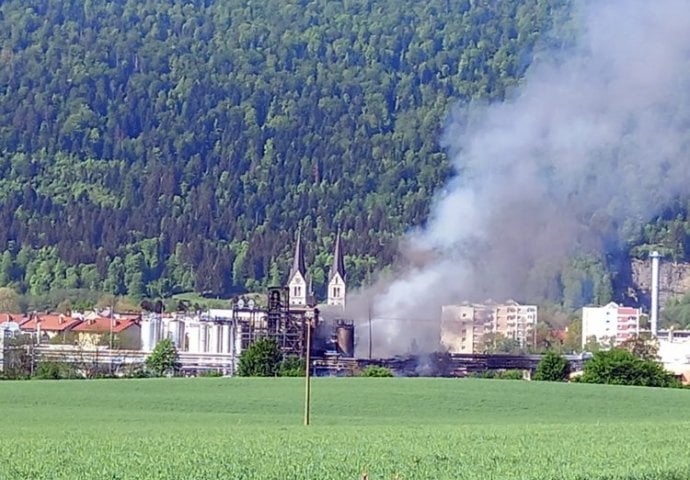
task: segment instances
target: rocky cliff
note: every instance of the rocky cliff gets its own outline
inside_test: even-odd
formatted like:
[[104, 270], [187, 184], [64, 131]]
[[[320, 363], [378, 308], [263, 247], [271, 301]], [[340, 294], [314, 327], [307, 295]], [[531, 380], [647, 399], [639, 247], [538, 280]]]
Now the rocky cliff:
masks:
[[[668, 300], [675, 297], [683, 296], [690, 291], [690, 263], [677, 263], [662, 260], [660, 267], [660, 287], [659, 304], [662, 309]], [[652, 269], [650, 260], [643, 260], [633, 259], [631, 263], [631, 276], [632, 284], [628, 292], [628, 297], [642, 306], [644, 310], [648, 310], [651, 289]]]

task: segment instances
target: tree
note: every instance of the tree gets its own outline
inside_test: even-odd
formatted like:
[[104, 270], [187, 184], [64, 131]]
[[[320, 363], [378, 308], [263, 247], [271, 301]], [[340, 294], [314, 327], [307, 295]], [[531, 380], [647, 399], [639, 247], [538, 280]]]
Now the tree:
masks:
[[0, 287], [0, 312], [16, 313], [20, 312], [20, 308], [19, 303], [20, 298], [18, 294], [12, 289], [7, 287]]
[[485, 353], [521, 353], [523, 349], [520, 346], [519, 342], [500, 333], [492, 333], [484, 334], [484, 347]]
[[658, 362], [638, 358], [629, 351], [617, 348], [606, 351], [596, 352], [591, 360], [585, 364], [584, 371], [579, 381], [586, 383], [647, 386], [654, 387], [677, 387], [681, 384], [671, 373], [666, 371]]
[[563, 356], [553, 351], [547, 351], [538, 364], [534, 378], [534, 380], [543, 381], [562, 381], [566, 379], [569, 372], [568, 362]]
[[628, 351], [638, 358], [645, 360], [656, 361], [658, 357], [659, 344], [658, 339], [648, 336], [635, 335], [621, 343], [620, 348]]
[[164, 339], [157, 343], [152, 352], [146, 360], [146, 365], [152, 372], [155, 376], [162, 376], [168, 374], [173, 374], [176, 372], [178, 363], [177, 360], [177, 350], [171, 339]]
[[272, 339], [264, 338], [256, 341], [241, 353], [238, 369], [238, 375], [248, 377], [267, 377], [278, 376], [280, 372], [280, 368], [283, 357], [282, 353], [276, 341]]

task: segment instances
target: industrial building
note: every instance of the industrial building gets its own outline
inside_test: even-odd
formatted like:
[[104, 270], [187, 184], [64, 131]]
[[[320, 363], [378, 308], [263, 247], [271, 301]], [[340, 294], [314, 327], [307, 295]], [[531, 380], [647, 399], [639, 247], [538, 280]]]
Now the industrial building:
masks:
[[538, 307], [534, 305], [522, 305], [513, 300], [500, 304], [490, 300], [481, 304], [464, 303], [457, 305], [443, 305], [441, 311], [441, 343], [450, 353], [459, 354], [472, 354], [485, 352], [489, 346], [488, 342], [494, 341], [497, 335], [513, 340], [521, 348], [534, 346], [536, 328], [538, 317]]

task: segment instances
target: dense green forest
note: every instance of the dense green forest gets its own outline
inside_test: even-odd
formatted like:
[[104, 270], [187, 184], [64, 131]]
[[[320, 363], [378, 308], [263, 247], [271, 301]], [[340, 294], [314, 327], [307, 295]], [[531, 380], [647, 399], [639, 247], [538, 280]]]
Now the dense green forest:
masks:
[[285, 277], [296, 230], [302, 227], [315, 285], [323, 284], [336, 228], [343, 228], [350, 279], [356, 284], [395, 257], [397, 237], [409, 226], [424, 222], [433, 192], [450, 176], [450, 166], [438, 143], [444, 117], [452, 103], [473, 98], [499, 99], [519, 81], [544, 33], [568, 14], [563, 0], [531, 0], [526, 2], [377, 0], [317, 1], [126, 1], [10, 0], [0, 4], [0, 177], [0, 250], [4, 250], [0, 282], [37, 295], [52, 288], [98, 288], [118, 294], [161, 295], [192, 289], [220, 294], [256, 287]]
[[[85, 288], [134, 297], [161, 296], [192, 290], [218, 295], [257, 289], [285, 279], [297, 229], [301, 229], [316, 291], [323, 288], [336, 229], [342, 228], [349, 280], [356, 285], [396, 258], [396, 240], [408, 227], [424, 223], [434, 193], [453, 173], [438, 140], [452, 104], [473, 99], [501, 100], [518, 84], [533, 58], [569, 39], [569, 0], [425, 0], [264, 0], [256, 3], [244, 0], [5, 0], [0, 5], [0, 250], [0, 284], [35, 296], [57, 289]], [[679, 257], [686, 256], [688, 219], [672, 216], [653, 225], [637, 243], [667, 243]], [[607, 296], [608, 280], [591, 295]]]

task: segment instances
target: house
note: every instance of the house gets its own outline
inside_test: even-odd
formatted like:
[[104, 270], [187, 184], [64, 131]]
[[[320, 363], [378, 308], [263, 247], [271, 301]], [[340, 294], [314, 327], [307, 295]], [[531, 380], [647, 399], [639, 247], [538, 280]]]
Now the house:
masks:
[[141, 327], [139, 321], [132, 319], [123, 319], [113, 318], [97, 317], [87, 319], [75, 326], [72, 331], [78, 335], [76, 340], [78, 344], [86, 347], [105, 346], [109, 346], [120, 349], [140, 349]]
[[61, 314], [40, 314], [32, 313], [19, 324], [20, 330], [27, 333], [36, 333], [39, 342], [43, 342], [51, 340], [58, 337], [65, 341], [68, 333], [72, 331], [73, 328], [82, 323], [81, 319]]

